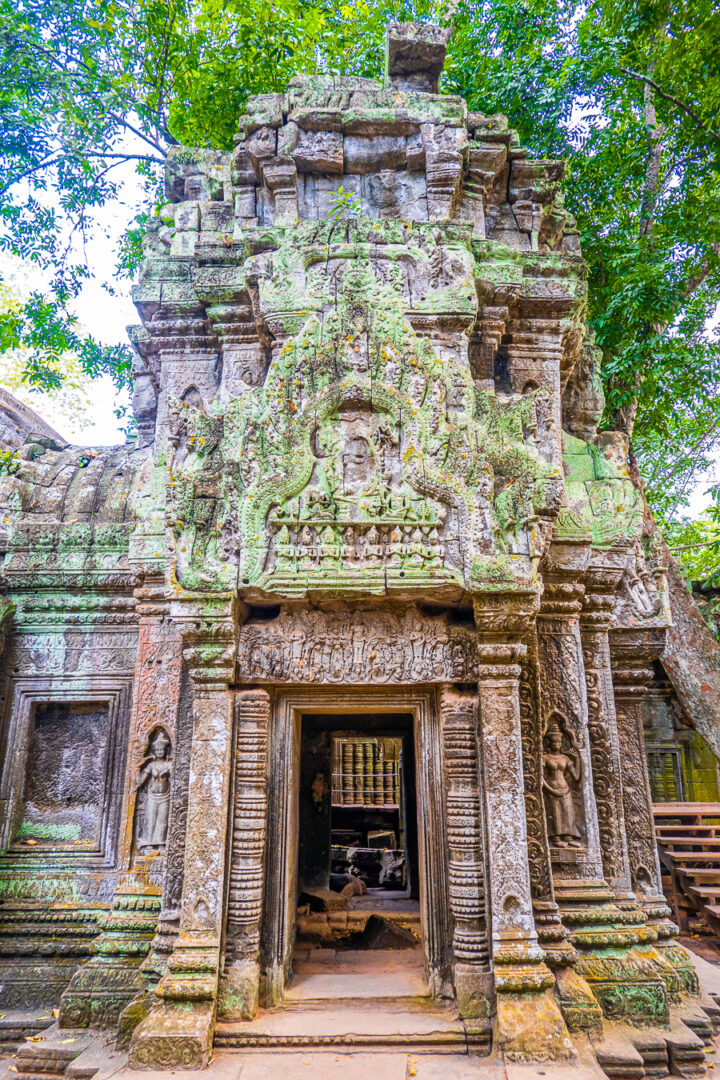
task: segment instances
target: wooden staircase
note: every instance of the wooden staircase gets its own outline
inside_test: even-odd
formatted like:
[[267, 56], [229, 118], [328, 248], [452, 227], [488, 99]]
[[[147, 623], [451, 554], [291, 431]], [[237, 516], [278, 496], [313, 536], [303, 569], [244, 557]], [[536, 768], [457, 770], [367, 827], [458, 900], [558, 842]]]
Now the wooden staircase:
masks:
[[720, 802], [699, 803], [659, 803], [652, 805], [665, 894], [672, 907], [681, 932], [704, 930], [720, 936]]

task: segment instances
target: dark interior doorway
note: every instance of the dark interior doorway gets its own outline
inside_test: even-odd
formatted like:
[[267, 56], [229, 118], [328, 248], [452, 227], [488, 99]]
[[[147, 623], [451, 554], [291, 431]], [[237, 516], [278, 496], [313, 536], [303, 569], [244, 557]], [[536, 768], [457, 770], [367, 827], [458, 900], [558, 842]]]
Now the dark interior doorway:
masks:
[[304, 716], [302, 722], [298, 881], [300, 890], [339, 888], [338, 878], [352, 876], [362, 880], [368, 891], [387, 900], [389, 894], [417, 900], [419, 893], [417, 857], [417, 817], [412, 716]]
[[302, 719], [300, 772], [297, 929], [300, 939], [322, 938], [326, 946], [351, 949], [416, 947], [420, 942], [418, 837], [413, 720], [411, 715], [305, 715]]

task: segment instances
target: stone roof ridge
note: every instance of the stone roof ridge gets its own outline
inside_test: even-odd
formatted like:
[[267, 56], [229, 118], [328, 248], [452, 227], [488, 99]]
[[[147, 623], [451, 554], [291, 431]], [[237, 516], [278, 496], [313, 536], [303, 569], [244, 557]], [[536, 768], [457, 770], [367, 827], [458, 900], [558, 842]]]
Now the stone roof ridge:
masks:
[[40, 439], [48, 441], [53, 449], [61, 449], [68, 446], [67, 441], [35, 410], [21, 401], [5, 388], [0, 387], [0, 446], [6, 449], [17, 449], [29, 441]]

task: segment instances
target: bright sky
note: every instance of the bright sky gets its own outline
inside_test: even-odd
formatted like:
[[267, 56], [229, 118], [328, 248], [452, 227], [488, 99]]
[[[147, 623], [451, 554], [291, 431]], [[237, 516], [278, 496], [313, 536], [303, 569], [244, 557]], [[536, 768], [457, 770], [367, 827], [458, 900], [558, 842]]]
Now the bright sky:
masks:
[[[87, 256], [92, 261], [96, 278], [87, 283], [76, 303], [75, 310], [83, 326], [98, 340], [108, 345], [127, 340], [126, 327], [138, 323], [139, 318], [130, 298], [131, 286], [127, 279], [114, 280], [117, 244], [142, 197], [141, 187], [131, 164], [117, 170], [124, 173], [119, 202], [107, 206], [98, 211], [96, 226], [88, 241]], [[48, 394], [34, 394], [24, 397], [60, 434], [77, 445], [108, 445], [125, 441], [122, 423], [114, 414], [117, 407], [128, 403], [127, 397], [118, 400], [109, 376], [88, 383], [89, 408], [75, 423], [70, 424]], [[694, 518], [711, 503], [706, 491], [718, 469], [717, 465], [712, 472], [700, 478], [691, 496], [688, 512]], [[0, 256], [0, 272], [11, 279], [18, 267]], [[34, 280], [25, 274], [17, 279], [25, 288], [42, 285], [41, 279]], [[103, 281], [113, 282], [116, 292], [112, 297], [102, 286]]]
[[[114, 279], [118, 243], [142, 198], [142, 188], [131, 163], [117, 168], [116, 177], [122, 180], [118, 201], [99, 209], [96, 213], [96, 224], [89, 236], [86, 252], [95, 275], [85, 286], [74, 306], [74, 310], [85, 330], [102, 343], [109, 345], [127, 341], [126, 327], [140, 321], [130, 297], [132, 284], [126, 279]], [[116, 408], [130, 403], [127, 395], [117, 396], [110, 378], [106, 376], [88, 382], [89, 409], [77, 422], [69, 424], [59, 405], [49, 393], [24, 394], [24, 399], [63, 436], [75, 444], [92, 446], [113, 444], [126, 441], [121, 422], [115, 415]], [[0, 273], [11, 282], [15, 280], [20, 291], [43, 287], [43, 275], [29, 273], [26, 267], [0, 255]], [[102, 286], [102, 282], [111, 282], [116, 294], [111, 296]]]

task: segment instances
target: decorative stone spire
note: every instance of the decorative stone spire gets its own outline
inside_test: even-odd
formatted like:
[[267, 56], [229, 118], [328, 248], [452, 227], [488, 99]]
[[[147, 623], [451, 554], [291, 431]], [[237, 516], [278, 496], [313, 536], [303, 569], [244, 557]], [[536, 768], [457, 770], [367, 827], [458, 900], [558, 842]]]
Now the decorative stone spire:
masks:
[[390, 85], [399, 90], [434, 94], [438, 93], [440, 77], [443, 69], [450, 30], [429, 24], [409, 23], [391, 23], [386, 32], [386, 77]]

